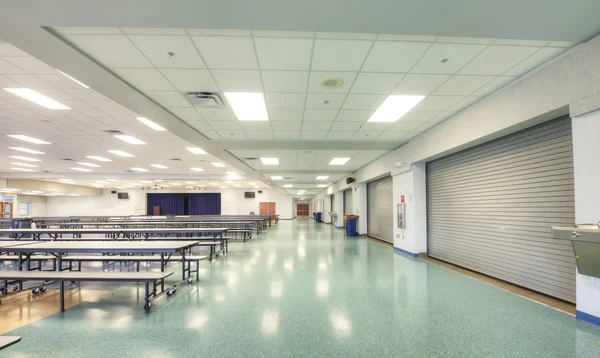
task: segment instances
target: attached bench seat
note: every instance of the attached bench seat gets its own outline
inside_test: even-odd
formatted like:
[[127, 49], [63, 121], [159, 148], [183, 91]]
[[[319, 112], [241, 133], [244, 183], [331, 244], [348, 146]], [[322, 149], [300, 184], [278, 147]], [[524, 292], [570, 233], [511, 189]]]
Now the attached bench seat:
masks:
[[[64, 281], [91, 281], [114, 282], [145, 282], [145, 311], [149, 312], [151, 305], [151, 299], [156, 298], [166, 292], [172, 292], [173, 288], [157, 293], [157, 282], [164, 283], [164, 279], [174, 273], [170, 272], [86, 272], [64, 271], [0, 271], [0, 280], [4, 280], [4, 287], [8, 287], [8, 280], [21, 281], [60, 281], [60, 310], [64, 313]], [[154, 283], [154, 288], [151, 293], [149, 286], [150, 282]]]
[[232, 229], [228, 230], [228, 233], [242, 233], [243, 235], [243, 239], [244, 243], [247, 239], [251, 239], [252, 237], [252, 230], [250, 229]]

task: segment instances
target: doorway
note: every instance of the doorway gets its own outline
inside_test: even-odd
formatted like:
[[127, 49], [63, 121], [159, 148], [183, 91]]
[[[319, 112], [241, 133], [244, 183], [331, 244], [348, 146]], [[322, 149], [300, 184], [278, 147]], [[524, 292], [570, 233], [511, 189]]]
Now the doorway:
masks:
[[310, 215], [309, 214], [309, 204], [297, 204], [297, 215], [298, 217], [302, 216], [302, 217]]
[[274, 202], [260, 202], [259, 205], [259, 211], [260, 215], [275, 215], [276, 213], [276, 203]]

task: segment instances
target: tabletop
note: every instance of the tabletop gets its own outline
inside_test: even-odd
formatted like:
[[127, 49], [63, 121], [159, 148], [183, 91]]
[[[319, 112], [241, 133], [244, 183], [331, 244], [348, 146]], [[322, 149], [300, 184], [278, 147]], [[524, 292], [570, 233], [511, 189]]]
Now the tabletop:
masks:
[[32, 252], [55, 253], [59, 252], [68, 253], [149, 253], [172, 253], [181, 251], [192, 247], [198, 245], [201, 241], [174, 241], [176, 240], [162, 241], [151, 241], [60, 241], [42, 242], [31, 244], [10, 246], [10, 251], [15, 252], [32, 253]]

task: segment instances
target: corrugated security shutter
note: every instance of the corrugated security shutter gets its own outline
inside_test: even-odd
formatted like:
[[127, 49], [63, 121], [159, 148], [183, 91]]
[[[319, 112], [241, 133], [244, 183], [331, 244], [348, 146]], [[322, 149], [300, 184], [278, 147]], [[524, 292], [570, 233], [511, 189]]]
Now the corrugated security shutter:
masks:
[[367, 184], [367, 199], [368, 235], [375, 238], [388, 242], [393, 243], [393, 210], [392, 197], [393, 193], [392, 180], [391, 176], [371, 182]]

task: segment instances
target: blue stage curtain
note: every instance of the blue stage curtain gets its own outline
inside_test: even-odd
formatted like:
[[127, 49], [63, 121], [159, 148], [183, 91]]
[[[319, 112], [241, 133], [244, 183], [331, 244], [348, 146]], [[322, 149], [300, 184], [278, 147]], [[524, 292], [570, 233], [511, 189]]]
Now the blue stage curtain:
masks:
[[189, 194], [189, 215], [221, 215], [221, 193], [204, 193], [202, 194]]
[[161, 215], [184, 215], [184, 194], [147, 194], [147, 215], [153, 215], [153, 210], [154, 206], [161, 206]]

